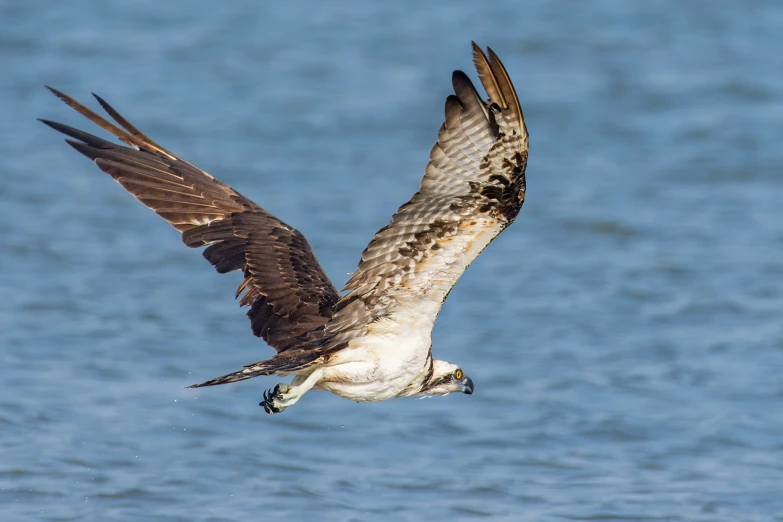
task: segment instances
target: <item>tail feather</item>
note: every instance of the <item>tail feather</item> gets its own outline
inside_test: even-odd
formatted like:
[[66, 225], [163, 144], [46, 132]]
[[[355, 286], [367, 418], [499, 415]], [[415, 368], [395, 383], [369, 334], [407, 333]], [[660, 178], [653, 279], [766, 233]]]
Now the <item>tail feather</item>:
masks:
[[244, 369], [221, 376], [198, 384], [187, 386], [187, 388], [195, 388], [218, 385], [241, 381], [255, 377], [265, 375], [270, 375], [275, 372], [268, 372], [264, 370], [253, 371], [248, 368], [244, 368]]
[[201, 383], [188, 386], [188, 388], [195, 388], [225, 384], [236, 382], [260, 376], [266, 376], [278, 374], [290, 373], [302, 370], [324, 361], [324, 355], [311, 351], [301, 350], [285, 351], [271, 359], [251, 364], [246, 366], [242, 369]]

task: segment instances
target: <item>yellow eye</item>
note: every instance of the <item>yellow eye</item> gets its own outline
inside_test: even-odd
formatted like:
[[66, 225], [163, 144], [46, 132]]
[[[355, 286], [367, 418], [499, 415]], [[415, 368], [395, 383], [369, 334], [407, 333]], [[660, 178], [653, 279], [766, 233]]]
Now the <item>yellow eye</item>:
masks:
[[460, 380], [458, 379], [462, 379], [463, 375], [463, 373], [461, 369], [457, 369], [454, 374], [455, 379]]

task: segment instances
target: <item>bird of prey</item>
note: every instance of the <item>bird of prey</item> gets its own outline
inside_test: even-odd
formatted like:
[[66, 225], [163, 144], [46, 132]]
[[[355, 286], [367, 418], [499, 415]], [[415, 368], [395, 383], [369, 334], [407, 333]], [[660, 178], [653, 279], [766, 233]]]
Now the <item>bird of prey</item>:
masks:
[[274, 357], [191, 387], [212, 386], [268, 375], [294, 375], [293, 380], [265, 393], [261, 404], [270, 415], [294, 405], [309, 389], [324, 390], [355, 401], [381, 401], [397, 397], [446, 395], [453, 392], [473, 393], [474, 384], [458, 365], [432, 357], [431, 331], [442, 305], [460, 276], [485, 247], [516, 218], [524, 202], [528, 135], [518, 98], [504, 65], [490, 48], [486, 54], [473, 42], [473, 62], [488, 98], [483, 100], [466, 74], [456, 70], [451, 77], [455, 94], [446, 97], [445, 116], [418, 191], [393, 216], [389, 224], [379, 230], [362, 254], [341, 295], [331, 283], [303, 235], [246, 197], [150, 139], [101, 98], [93, 95], [118, 126], [66, 95], [49, 87], [58, 98], [126, 145], [121, 146], [66, 125], [46, 120], [40, 121], [71, 138], [65, 141], [182, 233], [183, 242], [190, 248], [206, 247], [202, 254], [220, 274], [240, 270], [244, 277], [235, 294], [247, 311], [253, 333], [277, 351]]

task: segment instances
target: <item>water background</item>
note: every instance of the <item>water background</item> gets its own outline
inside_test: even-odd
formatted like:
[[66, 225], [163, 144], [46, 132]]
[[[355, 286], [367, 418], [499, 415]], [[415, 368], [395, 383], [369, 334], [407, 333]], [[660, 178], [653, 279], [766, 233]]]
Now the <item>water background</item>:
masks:
[[[186, 2], [0, 1], [0, 521], [462, 520], [553, 521], [783, 521], [783, 3], [775, 0], [746, 1], [444, 2]], [[527, 200], [519, 219], [471, 267], [452, 293], [434, 330], [434, 355], [458, 363], [476, 383], [475, 395], [360, 405], [317, 391], [281, 415], [270, 417], [256, 404], [275, 377], [197, 391], [183, 388], [273, 354], [254, 336], [232, 296], [240, 275], [220, 276], [168, 226], [37, 121], [40, 116], [104, 134], [42, 89], [49, 83], [96, 108], [88, 93], [97, 91], [151, 137], [236, 188], [305, 233], [335, 285], [342, 286], [370, 237], [417, 188], [441, 119], [453, 68], [472, 72], [470, 39], [497, 50], [519, 91], [531, 136]]]

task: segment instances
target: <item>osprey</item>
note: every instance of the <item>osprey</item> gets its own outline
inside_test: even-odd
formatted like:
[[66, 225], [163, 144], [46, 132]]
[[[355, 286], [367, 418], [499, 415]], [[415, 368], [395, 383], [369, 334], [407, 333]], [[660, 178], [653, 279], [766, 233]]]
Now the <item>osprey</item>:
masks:
[[245, 277], [235, 293], [242, 306], [248, 306], [252, 331], [278, 352], [273, 358], [248, 365], [237, 371], [191, 387], [212, 386], [268, 375], [295, 375], [290, 384], [278, 384], [260, 403], [270, 415], [294, 405], [309, 389], [325, 390], [355, 401], [381, 401], [397, 397], [445, 395], [454, 392], [473, 393], [474, 384], [457, 365], [432, 357], [431, 332], [443, 302], [466, 268], [498, 234], [513, 222], [524, 202], [528, 135], [516, 92], [502, 63], [490, 48], [487, 55], [473, 42], [473, 61], [488, 98], [485, 102], [465, 73], [455, 70], [452, 79], [455, 94], [446, 97], [445, 116], [418, 191], [393, 216], [389, 224], [378, 231], [361, 256], [358, 268], [350, 277], [341, 295], [329, 280], [303, 235], [230, 187], [154, 142], [97, 95], [93, 95], [118, 127], [65, 94], [49, 88], [62, 101], [130, 147], [121, 146], [63, 124], [42, 119], [45, 124], [70, 137], [66, 143], [90, 159], [140, 201], [179, 230], [187, 247], [206, 247], [202, 254], [220, 274], [240, 270]]

